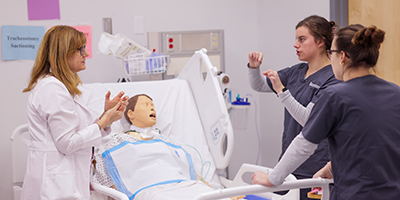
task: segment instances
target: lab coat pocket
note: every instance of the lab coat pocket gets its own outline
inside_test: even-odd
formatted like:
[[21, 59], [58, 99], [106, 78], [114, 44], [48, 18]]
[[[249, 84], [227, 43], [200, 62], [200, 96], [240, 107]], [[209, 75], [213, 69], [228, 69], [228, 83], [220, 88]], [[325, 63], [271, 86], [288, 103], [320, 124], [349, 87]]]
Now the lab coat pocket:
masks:
[[45, 176], [44, 190], [43, 191], [45, 199], [58, 200], [77, 199], [81, 199], [78, 190], [76, 186], [75, 177], [74, 156], [65, 156], [61, 162], [57, 165], [48, 166], [46, 169]]

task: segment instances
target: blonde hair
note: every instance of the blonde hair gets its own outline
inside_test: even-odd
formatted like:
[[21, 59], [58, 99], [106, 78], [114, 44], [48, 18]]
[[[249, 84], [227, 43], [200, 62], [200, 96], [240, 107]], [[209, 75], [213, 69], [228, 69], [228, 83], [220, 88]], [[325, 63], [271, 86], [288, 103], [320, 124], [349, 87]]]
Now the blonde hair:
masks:
[[80, 95], [81, 91], [76, 87], [81, 83], [82, 83], [77, 73], [71, 71], [67, 62], [67, 58], [71, 57], [76, 53], [78, 49], [86, 44], [86, 35], [72, 27], [63, 25], [59, 25], [51, 28], [45, 33], [37, 54], [34, 65], [31, 72], [30, 81], [28, 87], [23, 90], [23, 92], [31, 91], [35, 86], [38, 80], [48, 75], [52, 75], [53, 76], [63, 83], [71, 95]]

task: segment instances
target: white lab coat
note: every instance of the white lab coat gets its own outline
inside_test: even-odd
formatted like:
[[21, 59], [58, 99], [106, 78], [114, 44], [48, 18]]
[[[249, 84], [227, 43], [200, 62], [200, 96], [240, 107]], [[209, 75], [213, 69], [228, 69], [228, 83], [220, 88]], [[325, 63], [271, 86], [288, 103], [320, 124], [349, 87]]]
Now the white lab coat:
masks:
[[101, 144], [102, 135], [107, 134], [100, 131], [98, 125], [93, 123], [94, 121], [89, 111], [84, 104], [83, 99], [77, 95], [74, 99], [67, 89], [59, 80], [52, 76], [47, 76], [39, 81], [33, 90], [29, 93], [27, 110], [29, 130], [31, 137], [31, 141], [29, 145], [27, 168], [24, 180], [21, 199], [38, 200], [74, 199], [85, 200], [90, 199], [90, 187], [91, 147], [96, 146]]

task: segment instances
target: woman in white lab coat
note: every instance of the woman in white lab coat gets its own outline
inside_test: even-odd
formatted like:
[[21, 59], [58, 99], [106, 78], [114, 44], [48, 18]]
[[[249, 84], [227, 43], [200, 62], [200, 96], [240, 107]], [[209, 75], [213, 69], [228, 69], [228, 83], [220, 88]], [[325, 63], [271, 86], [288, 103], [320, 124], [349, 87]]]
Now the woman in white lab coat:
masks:
[[29, 145], [27, 168], [23, 186], [21, 199], [28, 199], [32, 200], [41, 199], [80, 199], [85, 200], [90, 198], [91, 161], [92, 151], [92, 146], [100, 145], [103, 136], [110, 132], [108, 125], [122, 117], [126, 107], [128, 98], [121, 92], [110, 101], [110, 92], [106, 93], [104, 112], [97, 120], [93, 119], [81, 96], [81, 92], [77, 87], [81, 82], [77, 72], [85, 69], [85, 58], [89, 55], [85, 48], [86, 42], [85, 34], [69, 26], [54, 26], [47, 31], [40, 46], [32, 71], [29, 84], [23, 92], [29, 92], [27, 111], [29, 130], [31, 138]]

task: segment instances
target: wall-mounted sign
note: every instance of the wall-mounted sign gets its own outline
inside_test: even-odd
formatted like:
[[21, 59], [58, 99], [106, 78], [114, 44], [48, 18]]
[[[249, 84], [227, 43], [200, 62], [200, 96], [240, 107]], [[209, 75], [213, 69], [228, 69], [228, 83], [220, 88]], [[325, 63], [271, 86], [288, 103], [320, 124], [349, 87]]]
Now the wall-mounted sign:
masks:
[[43, 26], [2, 26], [2, 60], [35, 60], [38, 49], [45, 33], [45, 30]]
[[27, 0], [28, 12], [28, 16], [29, 20], [43, 20], [56, 19], [60, 19], [60, 11], [59, 0]]

